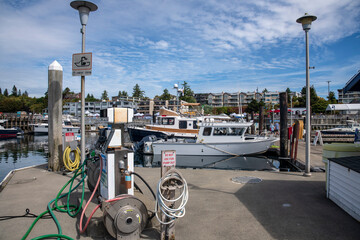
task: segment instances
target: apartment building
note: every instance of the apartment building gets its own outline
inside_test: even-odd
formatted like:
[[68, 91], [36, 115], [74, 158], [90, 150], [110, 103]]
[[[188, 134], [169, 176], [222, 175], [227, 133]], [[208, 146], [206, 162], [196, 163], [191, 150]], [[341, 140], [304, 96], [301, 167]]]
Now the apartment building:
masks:
[[[246, 106], [254, 99], [258, 101], [264, 100], [263, 99], [263, 94], [258, 92], [241, 92], [231, 93], [223, 92], [221, 93], [196, 93], [195, 96], [196, 101], [202, 105], [209, 105], [213, 107], [233, 107]], [[279, 99], [279, 94], [278, 97]]]
[[[131, 108], [135, 109], [137, 108], [137, 104], [138, 103], [129, 101], [123, 100], [120, 100], [116, 101], [109, 101], [89, 102], [85, 102], [85, 113], [96, 114], [100, 114], [100, 110], [105, 109], [112, 107], [116, 107]], [[77, 101], [79, 102], [67, 102], [63, 107], [63, 113], [66, 114], [70, 114], [76, 116], [81, 116], [81, 101]]]
[[[176, 111], [178, 106], [176, 100], [162, 100], [158, 99], [154, 98], [156, 99], [144, 99], [140, 101], [137, 107], [137, 112], [139, 113], [148, 114], [152, 115], [154, 111], [157, 112], [159, 112], [162, 107], [164, 107], [168, 109]], [[180, 105], [187, 102], [180, 100], [179, 100], [179, 103]]]
[[338, 89], [338, 102], [341, 103], [345, 104], [354, 103], [360, 103], [360, 91], [347, 91], [345, 94], [343, 90], [344, 89]]
[[280, 103], [279, 94], [280, 93], [276, 91], [274, 92], [267, 92], [263, 93], [263, 97], [265, 104], [275, 105]]

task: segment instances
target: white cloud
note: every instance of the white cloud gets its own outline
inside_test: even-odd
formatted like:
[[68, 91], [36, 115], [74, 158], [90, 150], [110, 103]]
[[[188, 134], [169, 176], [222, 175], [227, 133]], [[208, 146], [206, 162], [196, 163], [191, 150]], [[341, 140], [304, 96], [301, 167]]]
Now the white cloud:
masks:
[[[350, 64], [349, 70], [338, 73], [321, 71], [314, 76], [314, 80], [334, 76], [346, 79], [350, 73], [358, 70], [359, 66], [348, 61], [336, 62], [337, 54], [332, 48], [336, 42], [355, 34], [359, 35], [360, 2], [351, 0], [320, 0], [238, 1], [231, 0], [185, 1], [138, 0], [130, 1], [106, 0], [108, 1], [95, 1], [100, 8], [90, 15], [86, 36], [86, 50], [93, 52], [93, 74], [87, 84], [87, 91], [94, 93], [105, 88], [111, 94], [117, 94], [117, 90], [126, 90], [130, 93], [135, 83], [139, 83], [149, 97], [162, 93], [161, 89], [172, 86], [174, 82], [187, 81], [197, 91], [230, 91], [236, 87], [253, 91], [257, 86], [265, 86], [270, 89], [287, 85], [285, 79], [294, 85], [302, 78], [304, 43], [304, 34], [300, 25], [294, 21], [305, 13], [314, 14], [319, 18], [314, 23], [310, 35], [312, 47], [312, 64], [321, 67], [322, 63], [330, 69], [344, 68]], [[15, 84], [24, 91], [27, 87], [29, 94], [42, 94], [47, 89], [47, 65], [56, 59], [64, 66], [64, 84], [71, 84], [75, 81], [71, 74], [71, 54], [80, 51], [81, 40], [79, 16], [69, 5], [72, 0], [64, 1], [51, 0], [47, 1], [0, 1], [0, 86], [10, 88]], [[79, 84], [75, 84], [73, 89], [79, 89]], [[14, 6], [22, 6], [15, 10]]]
[[166, 41], [162, 40], [159, 41], [154, 44], [154, 48], [156, 49], [160, 49], [165, 50], [169, 47], [169, 45]]

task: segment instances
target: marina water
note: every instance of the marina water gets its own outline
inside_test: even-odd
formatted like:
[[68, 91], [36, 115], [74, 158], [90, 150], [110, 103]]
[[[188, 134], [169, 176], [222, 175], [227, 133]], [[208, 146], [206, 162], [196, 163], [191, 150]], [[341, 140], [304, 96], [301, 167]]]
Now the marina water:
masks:
[[[48, 136], [40, 136], [26, 135], [19, 138], [0, 140], [0, 182], [4, 179], [9, 172], [13, 170], [30, 166], [38, 165], [47, 163], [48, 159]], [[275, 159], [271, 159], [261, 155], [259, 156], [247, 156], [243, 157], [225, 156], [176, 156], [177, 167], [182, 168], [204, 168], [242, 170], [255, 170], [276, 171], [283, 170], [287, 171], [291, 170]], [[161, 155], [144, 155], [140, 153], [135, 153], [135, 165], [138, 167], [160, 167], [161, 163]], [[86, 148], [92, 149], [94, 144], [98, 138], [97, 134], [86, 134]]]

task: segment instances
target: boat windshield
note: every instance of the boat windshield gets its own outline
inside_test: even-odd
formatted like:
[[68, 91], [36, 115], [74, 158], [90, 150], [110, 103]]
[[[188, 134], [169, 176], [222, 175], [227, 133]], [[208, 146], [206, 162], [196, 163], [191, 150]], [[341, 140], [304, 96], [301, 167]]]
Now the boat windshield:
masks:
[[213, 135], [216, 136], [240, 136], [244, 134], [245, 128], [226, 127], [225, 127], [214, 127]]
[[161, 124], [164, 125], [174, 125], [175, 123], [175, 119], [173, 118], [162, 118], [161, 120]]

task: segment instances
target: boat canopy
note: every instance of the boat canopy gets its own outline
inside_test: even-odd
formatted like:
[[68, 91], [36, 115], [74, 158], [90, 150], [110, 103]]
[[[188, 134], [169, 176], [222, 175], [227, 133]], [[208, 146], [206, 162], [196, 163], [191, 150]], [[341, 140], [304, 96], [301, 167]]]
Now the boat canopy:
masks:
[[329, 104], [326, 109], [326, 111], [355, 111], [359, 111], [360, 109], [360, 104]]

